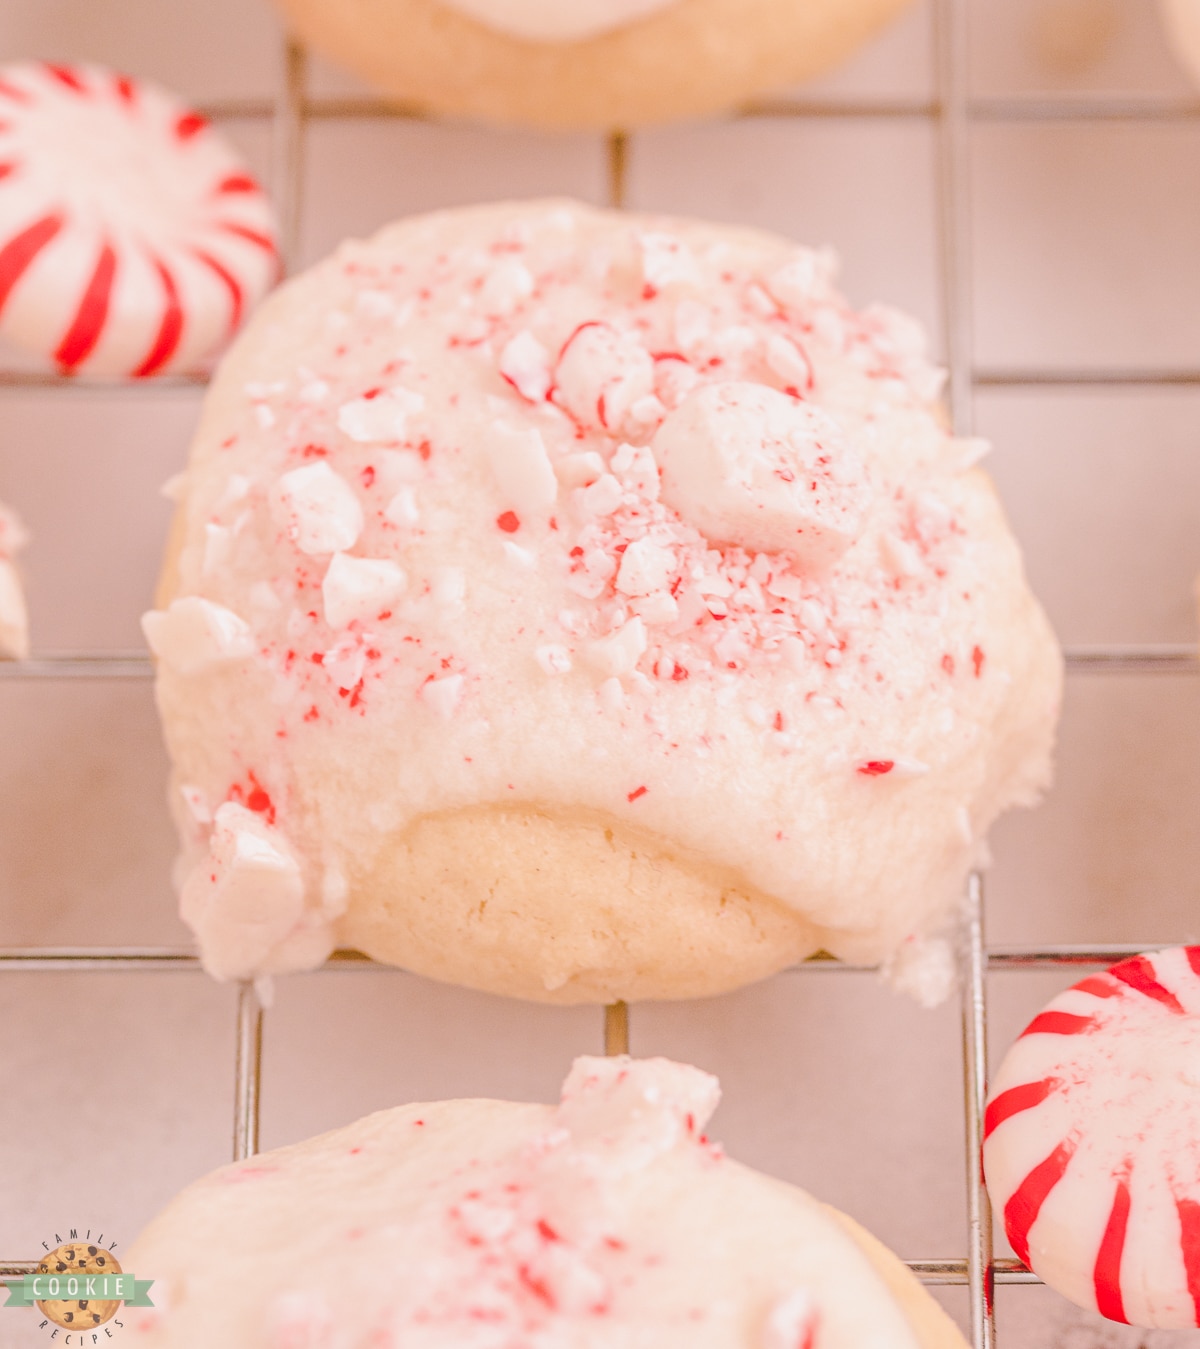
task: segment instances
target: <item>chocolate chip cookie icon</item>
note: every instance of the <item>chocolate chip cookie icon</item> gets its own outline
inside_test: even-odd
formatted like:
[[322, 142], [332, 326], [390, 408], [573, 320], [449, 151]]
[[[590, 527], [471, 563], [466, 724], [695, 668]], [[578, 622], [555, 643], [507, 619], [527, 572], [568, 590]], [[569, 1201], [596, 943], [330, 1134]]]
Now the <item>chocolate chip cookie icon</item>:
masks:
[[[62, 1276], [100, 1274], [119, 1274], [123, 1272], [119, 1263], [109, 1250], [95, 1244], [73, 1242], [59, 1246], [45, 1257], [38, 1266], [38, 1273]], [[111, 1319], [121, 1305], [119, 1300], [85, 1299], [38, 1301], [36, 1305], [49, 1320], [60, 1327], [79, 1330], [99, 1326]]]

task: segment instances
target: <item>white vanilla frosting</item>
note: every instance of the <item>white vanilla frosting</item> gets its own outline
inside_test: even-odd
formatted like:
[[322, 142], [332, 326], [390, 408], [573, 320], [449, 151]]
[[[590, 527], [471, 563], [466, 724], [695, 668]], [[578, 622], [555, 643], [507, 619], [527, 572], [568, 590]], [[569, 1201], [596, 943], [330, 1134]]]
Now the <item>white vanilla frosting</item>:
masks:
[[[379, 1113], [333, 1133], [223, 1168], [185, 1190], [133, 1245], [125, 1264], [154, 1281], [155, 1308], [127, 1313], [136, 1342], [147, 1349], [373, 1346], [384, 1349], [850, 1349], [930, 1349], [865, 1253], [831, 1212], [802, 1192], [735, 1164], [702, 1132], [720, 1094], [715, 1078], [667, 1060], [577, 1059], [557, 1107], [474, 1100], [415, 1105]], [[938, 1345], [962, 1345], [947, 1323]]]
[[525, 41], [549, 43], [582, 41], [602, 35], [679, 4], [682, 0], [441, 0], [450, 8], [496, 31]]
[[[200, 789], [211, 808], [258, 799], [296, 862], [309, 920], [318, 923], [326, 871], [357, 877], [419, 821], [473, 807], [516, 807], [618, 823], [811, 922], [824, 948], [863, 961], [914, 951], [953, 911], [986, 827], [1004, 806], [1034, 798], [1046, 778], [1060, 679], [1058, 655], [977, 457], [979, 444], [953, 439], [931, 401], [940, 381], [913, 322], [881, 306], [856, 314], [830, 285], [830, 258], [760, 234], [540, 203], [440, 213], [352, 244], [277, 295], [227, 361], [211, 394], [186, 479], [173, 604], [146, 621], [177, 780]], [[210, 969], [247, 968], [247, 954], [224, 949], [240, 929], [211, 923], [201, 945]], [[893, 966], [927, 1000], [948, 986], [944, 960]], [[212, 865], [202, 827], [186, 819], [187, 867], [206, 875]], [[386, 902], [406, 903], [399, 880]]]

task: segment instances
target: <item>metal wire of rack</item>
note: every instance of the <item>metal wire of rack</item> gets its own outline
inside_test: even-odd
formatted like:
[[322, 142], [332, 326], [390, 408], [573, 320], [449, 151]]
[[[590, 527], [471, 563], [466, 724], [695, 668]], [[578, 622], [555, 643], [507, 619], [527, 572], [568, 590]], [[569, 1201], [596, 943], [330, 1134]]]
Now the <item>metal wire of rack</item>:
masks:
[[[932, 99], [772, 99], [749, 104], [737, 115], [769, 118], [907, 120], [928, 124], [936, 131], [939, 285], [949, 378], [948, 395], [955, 433], [970, 433], [975, 390], [993, 388], [1200, 387], [1200, 367], [980, 368], [973, 356], [970, 199], [971, 131], [975, 123], [1200, 122], [1200, 100], [1164, 96], [971, 98], [968, 77], [969, 0], [933, 0], [935, 95]], [[979, 1165], [987, 1066], [987, 981], [989, 973], [1034, 969], [1095, 967], [1117, 962], [1157, 945], [1070, 944], [1057, 946], [989, 948], [984, 937], [983, 880], [977, 873], [969, 879], [960, 933], [967, 1224], [965, 1257], [909, 1259], [905, 1262], [926, 1285], [965, 1285], [969, 1291], [971, 1341], [975, 1349], [994, 1349], [994, 1286], [1041, 1283], [1016, 1260], [994, 1258], [992, 1219]], [[422, 118], [420, 111], [369, 97], [314, 97], [306, 91], [306, 53], [291, 40], [285, 45], [280, 90], [275, 99], [229, 99], [200, 106], [210, 119], [268, 121], [274, 125], [272, 181], [286, 269], [298, 261], [305, 161], [305, 127], [310, 121]], [[84, 972], [200, 972], [199, 958], [188, 948], [0, 948], [0, 974]], [[239, 986], [235, 1030], [233, 1157], [238, 1161], [258, 1151], [264, 1007], [253, 982]], [[0, 665], [0, 681], [150, 680], [153, 666], [142, 652], [59, 653]], [[1076, 647], [1065, 652], [1069, 674], [1200, 675], [1200, 661], [1192, 646], [1160, 644]], [[0, 388], [130, 392], [147, 385], [0, 369]], [[630, 136], [616, 130], [608, 136], [608, 197], [613, 206], [624, 205]], [[630, 1008], [620, 1002], [603, 1009], [605, 1053], [629, 1052]], [[317, 972], [404, 975], [350, 951], [338, 951]], [[817, 957], [786, 972], [803, 975], [858, 971], [863, 968]], [[201, 373], [153, 380], [153, 389], [193, 390], [207, 381]], [[36, 1262], [0, 1260], [0, 1279], [36, 1272]]]

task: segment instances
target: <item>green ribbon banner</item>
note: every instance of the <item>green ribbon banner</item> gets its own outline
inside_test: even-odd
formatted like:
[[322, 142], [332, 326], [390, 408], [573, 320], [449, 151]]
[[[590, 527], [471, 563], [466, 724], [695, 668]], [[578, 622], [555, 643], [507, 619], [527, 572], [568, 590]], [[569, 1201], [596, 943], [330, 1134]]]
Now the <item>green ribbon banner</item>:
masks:
[[68, 1273], [26, 1275], [19, 1281], [4, 1282], [9, 1294], [5, 1307], [28, 1307], [39, 1301], [82, 1300], [110, 1301], [117, 1300], [134, 1307], [150, 1307], [154, 1305], [147, 1295], [155, 1280], [136, 1280], [132, 1274], [103, 1274]]

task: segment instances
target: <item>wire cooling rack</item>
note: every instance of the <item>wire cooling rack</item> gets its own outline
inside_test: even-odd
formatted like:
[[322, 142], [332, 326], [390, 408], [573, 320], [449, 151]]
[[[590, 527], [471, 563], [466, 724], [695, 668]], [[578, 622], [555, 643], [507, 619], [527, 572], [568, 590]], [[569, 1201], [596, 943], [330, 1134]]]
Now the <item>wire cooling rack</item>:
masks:
[[[973, 354], [970, 188], [972, 126], [981, 123], [1115, 123], [1200, 121], [1200, 100], [1158, 96], [970, 98], [968, 83], [969, 0], [933, 0], [934, 99], [774, 99], [747, 106], [742, 115], [784, 118], [914, 121], [932, 125], [937, 137], [937, 238], [938, 282], [949, 373], [948, 394], [954, 431], [962, 436], [972, 431], [974, 392], [980, 388], [1200, 387], [1200, 367], [987, 368], [976, 364]], [[973, 1349], [994, 1349], [993, 1285], [1041, 1283], [1016, 1260], [994, 1259], [992, 1217], [979, 1166], [987, 1066], [987, 974], [1049, 967], [1082, 968], [1111, 964], [1156, 946], [1097, 945], [991, 948], [984, 939], [983, 879], [977, 873], [969, 878], [960, 934], [967, 1224], [965, 1256], [905, 1261], [925, 1284], [967, 1286]], [[238, 119], [273, 123], [273, 185], [285, 266], [297, 262], [305, 156], [305, 128], [310, 121], [419, 118], [420, 112], [370, 98], [310, 97], [306, 89], [307, 58], [303, 47], [288, 41], [277, 99], [223, 100], [200, 109], [215, 121]], [[197, 955], [186, 949], [0, 948], [0, 973], [200, 971]], [[240, 986], [237, 1005], [232, 1156], [238, 1161], [258, 1151], [264, 1007], [252, 982]], [[1200, 674], [1195, 648], [1178, 645], [1109, 645], [1067, 649], [1066, 664], [1071, 674]], [[0, 664], [0, 680], [150, 680], [153, 668], [142, 653], [83, 654]], [[62, 391], [177, 387], [203, 384], [203, 376], [169, 376], [143, 385], [0, 370], [0, 389], [43, 387]], [[623, 206], [630, 137], [620, 130], [608, 136], [608, 196], [613, 206]], [[629, 1051], [630, 1008], [620, 1002], [604, 1009], [604, 1045], [610, 1055]], [[317, 973], [348, 973], [380, 968], [358, 953], [338, 951]], [[792, 968], [790, 975], [827, 975], [862, 968], [819, 957]], [[36, 1272], [36, 1262], [0, 1260], [0, 1279]]]

